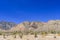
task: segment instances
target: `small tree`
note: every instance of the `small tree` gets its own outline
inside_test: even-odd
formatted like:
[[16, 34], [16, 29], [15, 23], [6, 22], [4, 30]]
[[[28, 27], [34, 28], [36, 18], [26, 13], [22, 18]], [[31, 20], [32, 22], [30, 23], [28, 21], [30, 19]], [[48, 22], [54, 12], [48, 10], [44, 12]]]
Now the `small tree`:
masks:
[[35, 32], [35, 39], [37, 36], [37, 32]]
[[5, 32], [3, 35], [3, 38], [7, 38], [5, 36]]
[[14, 38], [16, 38], [17, 31], [15, 31], [13, 32]]
[[2, 32], [0, 32], [0, 35], [2, 35]]
[[20, 38], [24, 37], [23, 36], [23, 32], [20, 31], [19, 34]]

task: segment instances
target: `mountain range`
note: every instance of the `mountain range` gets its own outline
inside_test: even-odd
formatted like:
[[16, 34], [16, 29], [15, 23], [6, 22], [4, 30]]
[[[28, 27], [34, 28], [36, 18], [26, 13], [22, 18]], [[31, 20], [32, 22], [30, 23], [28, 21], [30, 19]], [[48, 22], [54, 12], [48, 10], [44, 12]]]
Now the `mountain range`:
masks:
[[60, 30], [60, 20], [50, 20], [47, 22], [32, 22], [26, 21], [19, 24], [18, 24], [11, 22], [1, 21], [0, 24], [0, 29], [3, 30], [16, 31], [25, 31], [26, 29], [26, 31], [30, 30], [37, 31], [47, 31], [47, 32], [51, 31], [55, 31], [59, 32]]

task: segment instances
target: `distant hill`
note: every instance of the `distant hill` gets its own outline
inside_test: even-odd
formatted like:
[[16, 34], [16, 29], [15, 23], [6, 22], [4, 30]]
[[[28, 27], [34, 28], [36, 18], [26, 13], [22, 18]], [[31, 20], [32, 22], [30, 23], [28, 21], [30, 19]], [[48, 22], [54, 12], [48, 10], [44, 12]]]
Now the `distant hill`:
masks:
[[16, 25], [18, 25], [16, 23], [12, 22], [0, 21], [0, 29], [5, 30], [6, 30], [10, 29]]

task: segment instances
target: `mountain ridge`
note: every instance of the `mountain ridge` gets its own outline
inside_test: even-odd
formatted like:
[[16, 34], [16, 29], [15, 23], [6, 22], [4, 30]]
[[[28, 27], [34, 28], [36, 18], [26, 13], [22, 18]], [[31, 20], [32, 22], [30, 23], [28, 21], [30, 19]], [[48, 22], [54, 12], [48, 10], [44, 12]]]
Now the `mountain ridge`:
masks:
[[34, 21], [36, 22], [32, 22], [26, 21], [25, 23], [25, 21], [21, 23], [11, 27], [11, 28], [7, 30], [12, 31], [26, 31], [30, 30], [37, 31], [47, 31], [45, 32], [54, 31], [60, 31], [60, 20], [50, 20], [47, 22], [38, 22]]

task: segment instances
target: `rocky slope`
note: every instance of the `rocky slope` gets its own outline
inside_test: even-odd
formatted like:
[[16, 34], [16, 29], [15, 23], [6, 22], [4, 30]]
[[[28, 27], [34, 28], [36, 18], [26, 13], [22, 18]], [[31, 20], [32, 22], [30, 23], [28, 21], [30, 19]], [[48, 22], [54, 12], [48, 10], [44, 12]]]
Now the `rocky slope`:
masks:
[[60, 20], [51, 20], [47, 22], [27, 22], [29, 21], [21, 23], [16, 26], [11, 28], [11, 31], [18, 31], [23, 30], [27, 30], [40, 31], [48, 31], [46, 32], [51, 31], [60, 31]]
[[51, 20], [47, 22], [28, 22], [28, 21], [20, 23], [21, 24], [16, 25], [15, 23], [7, 22], [0, 22], [0, 29], [2, 29], [6, 30], [6, 29], [10, 31], [26, 31], [30, 30], [37, 31], [47, 31], [45, 32], [54, 31], [58, 31], [56, 32], [60, 31], [60, 20]]

